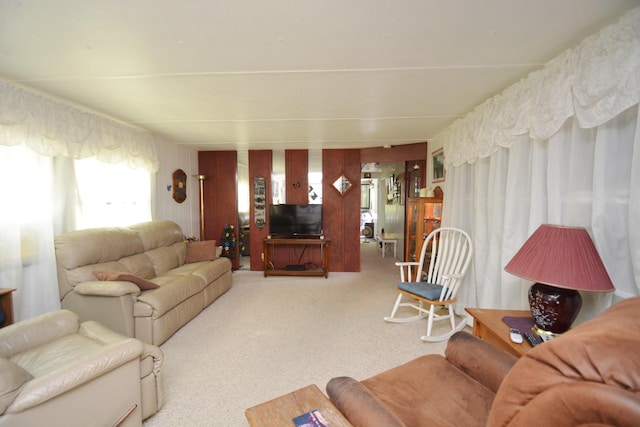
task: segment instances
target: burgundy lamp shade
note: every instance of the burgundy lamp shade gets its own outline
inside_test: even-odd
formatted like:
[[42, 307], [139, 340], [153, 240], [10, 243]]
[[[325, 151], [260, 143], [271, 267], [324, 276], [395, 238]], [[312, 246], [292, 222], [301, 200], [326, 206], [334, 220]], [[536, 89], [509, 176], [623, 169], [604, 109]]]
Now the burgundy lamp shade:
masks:
[[577, 291], [600, 292], [609, 292], [615, 289], [589, 234], [584, 228], [544, 224], [535, 231], [505, 267], [505, 271], [524, 279], [536, 282], [529, 291], [529, 304], [536, 324], [533, 329], [540, 334], [559, 334], [565, 332], [576, 318], [582, 303], [580, 295]]

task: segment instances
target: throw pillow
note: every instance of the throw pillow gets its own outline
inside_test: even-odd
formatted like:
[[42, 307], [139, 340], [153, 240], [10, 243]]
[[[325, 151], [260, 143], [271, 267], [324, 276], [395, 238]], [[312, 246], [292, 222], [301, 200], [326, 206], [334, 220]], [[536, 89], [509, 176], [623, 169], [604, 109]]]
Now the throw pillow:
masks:
[[2, 414], [13, 402], [26, 382], [30, 381], [33, 377], [31, 374], [18, 365], [5, 358], [0, 358], [0, 414]]
[[208, 240], [206, 241], [202, 241], [190, 242], [188, 245], [187, 254], [186, 258], [185, 263], [189, 263], [205, 261], [211, 261], [216, 259], [216, 240]]
[[131, 273], [126, 272], [108, 271], [95, 271], [94, 274], [99, 280], [104, 281], [127, 281], [136, 284], [141, 290], [145, 290], [154, 289], [160, 286], [150, 281], [138, 276]]

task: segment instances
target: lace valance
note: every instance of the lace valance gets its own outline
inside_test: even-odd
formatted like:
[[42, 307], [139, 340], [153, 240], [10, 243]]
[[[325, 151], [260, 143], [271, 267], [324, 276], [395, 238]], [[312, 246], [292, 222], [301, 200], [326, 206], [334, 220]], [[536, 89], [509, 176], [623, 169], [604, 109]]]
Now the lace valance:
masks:
[[639, 102], [640, 94], [640, 8], [636, 8], [625, 15], [615, 24], [609, 26], [583, 41], [578, 47], [564, 52], [541, 69], [532, 73], [500, 94], [488, 99], [463, 118], [458, 120], [434, 139], [445, 148], [445, 167], [458, 166], [466, 162], [473, 163], [476, 159], [489, 156], [500, 147], [510, 147], [515, 143], [517, 135], [529, 134], [531, 138], [545, 140], [555, 134], [569, 117], [575, 116], [580, 126], [586, 128], [598, 126]]
[[63, 156], [75, 159], [95, 157], [101, 161], [109, 163], [126, 163], [135, 168], [143, 167], [151, 172], [157, 172], [159, 165], [158, 155], [152, 134], [117, 122], [96, 114], [83, 111], [71, 105], [28, 91], [0, 80], [0, 145], [23, 145], [42, 155], [49, 156]]

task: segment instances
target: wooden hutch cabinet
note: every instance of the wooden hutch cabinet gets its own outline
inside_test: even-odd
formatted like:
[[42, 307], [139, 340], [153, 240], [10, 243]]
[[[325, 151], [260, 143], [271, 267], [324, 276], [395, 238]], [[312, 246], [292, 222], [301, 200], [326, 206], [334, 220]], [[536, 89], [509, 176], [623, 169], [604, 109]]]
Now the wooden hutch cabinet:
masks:
[[439, 228], [441, 221], [443, 198], [441, 188], [436, 186], [435, 197], [423, 197], [407, 198], [407, 205], [406, 226], [405, 239], [405, 261], [417, 261], [420, 255], [422, 248], [422, 243], [433, 230]]

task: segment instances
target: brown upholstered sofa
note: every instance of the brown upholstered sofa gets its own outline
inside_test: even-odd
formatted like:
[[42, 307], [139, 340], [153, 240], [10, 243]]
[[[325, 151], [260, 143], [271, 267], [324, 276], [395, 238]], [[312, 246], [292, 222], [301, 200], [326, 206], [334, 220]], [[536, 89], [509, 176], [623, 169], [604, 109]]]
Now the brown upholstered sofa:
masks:
[[[96, 320], [116, 332], [155, 345], [160, 345], [230, 288], [232, 284], [232, 266], [229, 259], [215, 257], [215, 241], [187, 243], [180, 227], [175, 222], [158, 220], [139, 224], [124, 228], [100, 228], [80, 230], [55, 236], [55, 248], [61, 306], [78, 314], [81, 320]], [[209, 257], [197, 250], [210, 243]], [[101, 280], [96, 277], [96, 272], [102, 273]]]
[[360, 382], [347, 377], [334, 378], [327, 384], [327, 393], [338, 409], [356, 426], [466, 426], [560, 426], [593, 425], [640, 426], [640, 297], [634, 297], [615, 304], [597, 317], [548, 342], [539, 345], [518, 359], [465, 332], [459, 332], [450, 338], [444, 357], [437, 355], [424, 356]]

